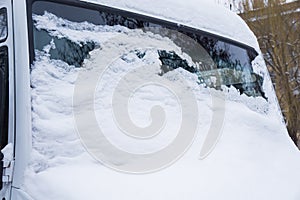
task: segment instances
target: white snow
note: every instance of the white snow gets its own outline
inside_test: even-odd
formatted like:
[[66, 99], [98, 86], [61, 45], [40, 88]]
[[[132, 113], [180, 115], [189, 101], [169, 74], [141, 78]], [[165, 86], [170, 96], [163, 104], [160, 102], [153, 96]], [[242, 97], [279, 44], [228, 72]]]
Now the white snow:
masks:
[[142, 14], [175, 22], [179, 24], [183, 24], [213, 33], [224, 36], [255, 47], [258, 51], [258, 44], [254, 35], [250, 29], [246, 28], [246, 24], [237, 14], [225, 9], [222, 5], [217, 5], [210, 0], [187, 0], [183, 1], [165, 0], [161, 1], [155, 0], [143, 0], [143, 3], [139, 3], [135, 0], [81, 0], [86, 1], [123, 9]]
[[[58, 60], [50, 60], [49, 51], [55, 45], [50, 43], [43, 51], [36, 51], [37, 56], [31, 72], [32, 120], [33, 146], [30, 163], [26, 170], [23, 189], [35, 199], [50, 200], [74, 200], [91, 199], [118, 200], [122, 199], [143, 200], [193, 200], [204, 199], [215, 200], [224, 199], [263, 200], [267, 199], [278, 200], [300, 200], [300, 192], [298, 182], [300, 178], [300, 154], [293, 145], [282, 122], [272, 87], [263, 62], [259, 56], [254, 62], [254, 70], [265, 77], [264, 88], [269, 99], [268, 103], [261, 97], [248, 97], [231, 88], [223, 88], [223, 92], [213, 90], [197, 84], [197, 77], [181, 69], [174, 70], [161, 77], [175, 84], [182, 84], [183, 78], [189, 83], [187, 90], [192, 91], [196, 96], [199, 113], [199, 123], [195, 140], [185, 155], [170, 167], [154, 173], [138, 175], [117, 172], [104, 166], [87, 153], [77, 134], [72, 105], [75, 85], [78, 74], [82, 71], [90, 70], [90, 64], [101, 49], [95, 49], [82, 68], [76, 68]], [[149, 108], [159, 103], [165, 110], [167, 121], [164, 128], [167, 132], [148, 141], [136, 142], [120, 133], [111, 112], [111, 96], [118, 79], [146, 63], [151, 63], [153, 67], [147, 73], [157, 74], [160, 69], [157, 54], [152, 50], [147, 50], [144, 58], [140, 59], [131, 51], [122, 59], [115, 60], [98, 82], [95, 98], [95, 111], [98, 123], [105, 132], [113, 133], [108, 136], [111, 142], [130, 152], [146, 153], [156, 151], [166, 145], [173, 138], [180, 121], [180, 106], [174, 95], [164, 88], [157, 86], [144, 86], [129, 100], [129, 111], [133, 121], [143, 127], [150, 123]], [[208, 5], [189, 7], [186, 1], [175, 1], [166, 0], [157, 4], [150, 0], [146, 0], [138, 4], [134, 1], [103, 1], [109, 4], [149, 13], [205, 29], [220, 33], [249, 44], [256, 46], [256, 39], [240, 19], [219, 8], [213, 8]], [[49, 13], [42, 16], [35, 16], [38, 28], [45, 28], [54, 36], [65, 37], [77, 43], [91, 41], [101, 44], [117, 34], [141, 34], [140, 32], [120, 27], [97, 26], [87, 23], [74, 23], [59, 19]], [[223, 124], [223, 133], [212, 153], [204, 160], [199, 159], [200, 150], [211, 123], [213, 111], [211, 93], [225, 94], [226, 98], [225, 120]], [[180, 56], [188, 58], [169, 39], [143, 34], [148, 39], [164, 42], [175, 50]]]
[[[212, 0], [210, 1], [214, 1], [214, 3], [221, 5], [228, 9], [231, 9], [231, 11], [236, 12], [238, 13], [243, 12], [243, 3], [247, 1], [248, 0]], [[289, 3], [295, 1], [297, 0], [286, 0], [286, 3]], [[250, 6], [252, 1], [253, 0], [249, 0]], [[269, 0], [265, 0], [265, 3], [269, 2], [267, 1]]]

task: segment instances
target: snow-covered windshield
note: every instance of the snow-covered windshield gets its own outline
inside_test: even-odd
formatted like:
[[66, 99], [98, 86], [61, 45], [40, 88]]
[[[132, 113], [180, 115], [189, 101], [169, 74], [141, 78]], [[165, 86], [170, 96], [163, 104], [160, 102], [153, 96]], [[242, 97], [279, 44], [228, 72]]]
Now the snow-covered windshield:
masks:
[[[220, 199], [241, 199], [251, 190], [253, 199], [292, 199], [300, 194], [288, 191], [297, 191], [297, 184], [290, 182], [298, 171], [299, 165], [288, 164], [288, 169], [286, 163], [294, 163], [298, 154], [292, 146], [280, 117], [275, 97], [268, 74], [262, 59], [252, 48], [199, 30], [156, 19], [84, 2], [67, 0], [65, 4], [37, 1], [32, 5], [32, 39], [31, 50], [32, 62], [30, 71], [31, 91], [31, 104], [32, 150], [21, 188], [35, 199], [51, 200], [56, 199], [141, 199], [145, 200]], [[204, 148], [216, 144], [211, 154], [203, 160], [199, 159]], [[143, 175], [120, 173], [119, 169], [133, 165], [131, 172], [148, 172]], [[93, 149], [108, 159], [97, 159]], [[93, 141], [97, 142], [91, 149], [88, 143]], [[278, 181], [274, 184], [274, 174], [278, 175]], [[154, 156], [165, 155], [164, 151], [169, 153], [164, 158]], [[248, 33], [246, 25], [241, 32]], [[116, 155], [112, 147], [118, 150]], [[149, 164], [153, 157], [157, 159]], [[149, 6], [153, 1], [147, 0]], [[119, 171], [110, 170], [108, 166]], [[200, 12], [199, 17], [205, 17]], [[142, 161], [135, 159], [142, 157]], [[145, 164], [142, 168], [135, 168]], [[125, 4], [126, 0], [120, 2]]]
[[[142, 28], [157, 27], [176, 29], [176, 28], [138, 18], [126, 17], [120, 15], [102, 11], [91, 10], [46, 2], [38, 2], [33, 5], [34, 41], [34, 45], [35, 51], [42, 51], [48, 46], [47, 52], [52, 60], [59, 60], [64, 62], [71, 66], [81, 67], [84, 61], [89, 55], [91, 51], [101, 48], [102, 43], [117, 34], [122, 33], [124, 34], [133, 33]], [[258, 55], [253, 49], [239, 46], [228, 42], [208, 34], [201, 34], [201, 32], [179, 29], [179, 31], [185, 34], [202, 46], [203, 52], [194, 53], [192, 43], [189, 47], [189, 42], [174, 38], [170, 38], [187, 56], [180, 55], [173, 50], [169, 51], [159, 48], [155, 49], [157, 55], [152, 57], [151, 62], [158, 62], [160, 66], [160, 72], [157, 74], [162, 76], [169, 71], [179, 68], [183, 69], [190, 73], [197, 75], [197, 83], [220, 90], [222, 86], [233, 87], [243, 94], [256, 97], [261, 96], [266, 99], [265, 94], [262, 88], [263, 81], [263, 77], [253, 72], [251, 61]], [[137, 49], [136, 54], [141, 62], [149, 52], [144, 49]], [[161, 31], [155, 34], [165, 37], [166, 35]], [[77, 13], [75, 16], [71, 13]]]

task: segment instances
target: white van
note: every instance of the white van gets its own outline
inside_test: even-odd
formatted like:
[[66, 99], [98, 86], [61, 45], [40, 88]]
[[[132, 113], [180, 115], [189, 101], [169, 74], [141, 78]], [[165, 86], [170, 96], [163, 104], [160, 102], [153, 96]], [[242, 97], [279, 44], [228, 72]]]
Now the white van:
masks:
[[288, 135], [269, 75], [255, 37], [241, 18], [229, 11], [212, 4], [207, 0], [200, 1], [106, 0], [0, 0], [0, 86], [1, 92], [0, 141], [2, 156], [1, 200], [14, 200], [99, 200], [194, 200], [199, 199], [216, 200], [223, 199], [238, 200], [242, 199], [261, 200], [299, 200], [300, 154]]

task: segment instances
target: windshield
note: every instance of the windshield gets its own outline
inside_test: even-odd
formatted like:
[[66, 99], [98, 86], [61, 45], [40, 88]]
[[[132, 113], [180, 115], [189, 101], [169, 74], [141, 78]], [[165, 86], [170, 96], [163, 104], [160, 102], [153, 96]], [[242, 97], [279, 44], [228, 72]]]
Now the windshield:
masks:
[[[30, 70], [31, 124], [30, 136], [32, 144], [29, 162], [24, 175], [24, 184], [20, 187], [35, 199], [98, 199], [102, 197], [106, 199], [180, 200], [185, 199], [223, 199], [220, 195], [227, 194], [229, 200], [239, 187], [238, 197], [248, 192], [249, 187], [240, 187], [246, 177], [259, 193], [264, 192], [257, 183], [257, 177], [263, 177], [270, 192], [275, 188], [267, 181], [272, 180], [273, 175], [267, 166], [274, 166], [284, 180], [290, 180], [294, 173], [287, 177], [282, 163], [293, 147], [289, 143], [284, 125], [280, 119], [271, 82], [261, 56], [257, 54], [253, 48], [232, 40], [180, 24], [95, 4], [74, 0], [61, 0], [41, 1], [33, 0], [33, 5], [28, 6], [29, 41], [31, 61]], [[253, 35], [245, 24], [244, 29], [233, 31], [246, 37]], [[245, 171], [252, 171], [255, 167], [254, 174], [245, 177]], [[193, 16], [206, 17], [202, 12]], [[186, 7], [184, 14], [189, 14], [190, 8]], [[274, 152], [278, 155], [278, 159], [273, 159]], [[126, 4], [127, 0], [114, 2]], [[162, 5], [157, 2], [153, 9]], [[279, 199], [287, 193], [283, 191]], [[229, 19], [238, 17], [232, 14]], [[216, 197], [216, 191], [222, 191]], [[278, 188], [285, 186], [283, 182]], [[256, 44], [254, 39], [250, 44]]]
[[[225, 113], [225, 99], [240, 102], [251, 110], [266, 114], [268, 110], [268, 101], [262, 88], [263, 78], [260, 74], [254, 72], [252, 64], [257, 55], [253, 48], [231, 40], [182, 25], [123, 11], [97, 5], [76, 3], [69, 5], [40, 1], [36, 1], [32, 7], [32, 34], [33, 34], [31, 75], [32, 119], [32, 129], [37, 145], [42, 141], [54, 141], [55, 145], [64, 145], [63, 149], [74, 148], [70, 138], [76, 137], [76, 133], [86, 133], [93, 139], [82, 142], [97, 142], [99, 130], [101, 132], [100, 147], [109, 147], [117, 143], [116, 160], [121, 158], [130, 165], [129, 152], [138, 157], [142, 154], [150, 154], [162, 148], [166, 155], [179, 156], [194, 138], [198, 125], [207, 130], [212, 127], [213, 134], [207, 134], [207, 141], [214, 141], [220, 136]], [[206, 155], [214, 145], [205, 142], [201, 156]], [[115, 150], [103, 148], [99, 152], [109, 152], [103, 155], [110, 155]], [[169, 145], [168, 140], [182, 146], [176, 148]], [[175, 149], [177, 153], [170, 152], [168, 147]], [[69, 156], [76, 156], [81, 153], [78, 151]], [[126, 155], [119, 149], [126, 149]], [[129, 165], [115, 165], [116, 168]], [[158, 158], [163, 162], [169, 159]], [[54, 138], [61, 138], [59, 142]]]
[[[133, 14], [123, 13], [117, 13], [99, 8], [90, 9], [58, 4], [55, 3], [38, 1], [33, 4], [33, 22], [34, 50], [36, 56], [41, 54], [48, 47], [47, 52], [52, 60], [59, 60], [64, 62], [70, 66], [81, 67], [85, 59], [89, 56], [90, 52], [101, 47], [101, 43], [106, 40], [108, 35], [115, 35], [119, 33], [128, 34], [134, 33], [142, 28], [144, 32], [153, 33], [164, 37], [168, 37], [166, 31], [162, 31], [162, 28], [177, 30], [198, 43], [202, 47], [200, 51], [194, 53], [192, 42], [182, 41], [182, 38], [170, 38], [178, 48], [182, 49], [181, 55], [173, 49], [168, 50], [157, 47], [155, 51], [157, 55], [151, 62], [159, 62], [160, 70], [157, 74], [161, 76], [168, 72], [178, 68], [183, 69], [190, 73], [197, 75], [197, 83], [220, 90], [222, 86], [233, 87], [241, 93], [250, 96], [260, 96], [266, 98], [262, 89], [263, 77], [253, 72], [251, 63], [257, 55], [254, 49], [238, 43], [216, 36], [210, 34], [174, 24]], [[141, 61], [150, 52], [145, 49], [135, 49], [136, 54]], [[81, 13], [76, 15], [72, 13]]]

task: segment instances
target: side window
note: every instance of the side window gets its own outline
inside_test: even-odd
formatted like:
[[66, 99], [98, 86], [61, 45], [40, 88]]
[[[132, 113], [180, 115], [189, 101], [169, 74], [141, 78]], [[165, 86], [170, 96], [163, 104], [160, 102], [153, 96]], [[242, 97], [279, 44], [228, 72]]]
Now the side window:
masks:
[[7, 9], [5, 8], [1, 8], [0, 11], [0, 42], [4, 41], [7, 37], [7, 31], [8, 33], [7, 28]]
[[0, 149], [4, 148], [7, 143], [8, 137], [8, 101], [9, 96], [8, 91], [8, 48], [5, 46], [1, 47], [0, 48], [0, 95], [1, 93], [0, 100]]

